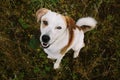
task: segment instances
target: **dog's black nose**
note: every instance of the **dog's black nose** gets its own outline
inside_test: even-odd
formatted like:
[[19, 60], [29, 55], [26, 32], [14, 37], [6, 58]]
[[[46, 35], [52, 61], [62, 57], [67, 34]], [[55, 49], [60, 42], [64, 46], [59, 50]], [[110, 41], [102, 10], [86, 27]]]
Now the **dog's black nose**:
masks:
[[42, 41], [46, 43], [48, 43], [50, 39], [51, 38], [47, 35], [43, 35], [42, 37]]

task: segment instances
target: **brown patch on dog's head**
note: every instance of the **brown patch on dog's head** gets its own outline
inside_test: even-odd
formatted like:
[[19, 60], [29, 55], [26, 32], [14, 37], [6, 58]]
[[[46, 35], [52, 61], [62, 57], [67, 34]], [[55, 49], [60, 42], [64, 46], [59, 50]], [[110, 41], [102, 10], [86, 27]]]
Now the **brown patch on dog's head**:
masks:
[[68, 29], [71, 30], [75, 29], [76, 27], [75, 21], [70, 17], [66, 16], [65, 17]]
[[45, 8], [42, 8], [40, 9], [36, 12], [37, 22], [39, 22], [42, 16], [46, 14], [49, 10]]
[[64, 54], [71, 45], [73, 41], [74, 37], [74, 29], [76, 29], [76, 25], [74, 20], [71, 18], [67, 16], [65, 16], [66, 21], [68, 30], [69, 32], [69, 40], [67, 45], [61, 49], [61, 54]]

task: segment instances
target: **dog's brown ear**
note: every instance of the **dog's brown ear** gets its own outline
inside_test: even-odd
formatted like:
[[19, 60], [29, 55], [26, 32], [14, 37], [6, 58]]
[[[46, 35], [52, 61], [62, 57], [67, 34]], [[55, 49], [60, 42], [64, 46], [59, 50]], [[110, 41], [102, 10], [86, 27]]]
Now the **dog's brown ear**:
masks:
[[42, 16], [46, 14], [49, 10], [45, 8], [40, 8], [42, 9], [37, 10], [36, 14], [37, 20], [37, 22], [39, 22]]
[[66, 21], [67, 25], [67, 28], [70, 30], [72, 30], [76, 28], [76, 26], [75, 22], [71, 17], [65, 16]]

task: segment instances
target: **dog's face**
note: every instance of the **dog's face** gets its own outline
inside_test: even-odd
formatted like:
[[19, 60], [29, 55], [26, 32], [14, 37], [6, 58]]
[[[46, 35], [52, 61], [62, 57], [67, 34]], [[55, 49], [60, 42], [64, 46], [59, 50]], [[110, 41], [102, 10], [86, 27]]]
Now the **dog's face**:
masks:
[[44, 47], [42, 48], [47, 48], [53, 44], [54, 44], [55, 41], [65, 33], [67, 26], [66, 22], [65, 17], [60, 14], [56, 13], [44, 8], [43, 8], [39, 10], [38, 10], [36, 14], [38, 23], [40, 20], [41, 25], [40, 23], [40, 28], [41, 34], [40, 39], [41, 45]]

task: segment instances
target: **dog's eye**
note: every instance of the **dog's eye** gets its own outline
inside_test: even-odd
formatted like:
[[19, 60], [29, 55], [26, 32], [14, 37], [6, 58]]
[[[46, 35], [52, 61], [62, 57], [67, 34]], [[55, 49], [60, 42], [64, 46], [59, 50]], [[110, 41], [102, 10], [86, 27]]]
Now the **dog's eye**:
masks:
[[61, 26], [57, 26], [59, 27], [56, 27], [56, 29], [60, 29], [59, 30], [63, 28]]
[[48, 22], [47, 21], [43, 21], [44, 26], [45, 25], [48, 25]]

